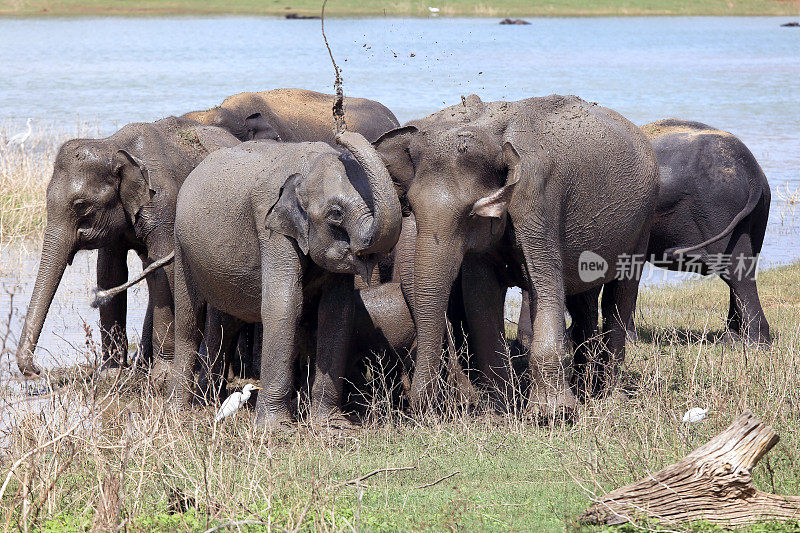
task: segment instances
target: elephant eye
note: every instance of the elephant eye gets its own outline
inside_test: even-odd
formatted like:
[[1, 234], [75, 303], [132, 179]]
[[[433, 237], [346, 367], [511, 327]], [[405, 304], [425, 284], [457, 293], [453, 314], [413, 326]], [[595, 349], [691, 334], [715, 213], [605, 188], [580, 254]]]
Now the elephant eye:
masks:
[[76, 199], [73, 203], [73, 207], [77, 215], [82, 217], [91, 214], [93, 208], [91, 204], [87, 200], [83, 199]]
[[342, 223], [343, 219], [343, 213], [341, 207], [337, 206], [332, 206], [329, 210], [326, 218], [331, 224], [338, 225]]

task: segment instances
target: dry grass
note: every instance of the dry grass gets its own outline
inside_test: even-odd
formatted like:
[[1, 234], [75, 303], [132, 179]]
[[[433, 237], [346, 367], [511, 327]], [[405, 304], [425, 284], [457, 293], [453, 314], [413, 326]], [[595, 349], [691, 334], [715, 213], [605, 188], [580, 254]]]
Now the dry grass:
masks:
[[[594, 496], [653, 472], [679, 458], [721, 430], [744, 409], [750, 409], [776, 429], [782, 440], [754, 472], [759, 489], [800, 495], [800, 264], [764, 272], [760, 280], [762, 299], [776, 339], [773, 349], [758, 351], [742, 346], [729, 347], [714, 343], [727, 309], [727, 291], [720, 281], [697, 282], [681, 287], [645, 291], [641, 297], [639, 328], [641, 341], [630, 348], [623, 376], [624, 393], [584, 404], [576, 424], [542, 428], [517, 413], [499, 418], [485, 414], [480, 406], [469, 409], [457, 408], [457, 393], [444, 386], [446, 409], [418, 420], [397, 409], [380, 377], [363, 426], [352, 432], [329, 431], [300, 424], [294, 432], [272, 436], [253, 425], [248, 410], [214, 427], [211, 407], [177, 419], [142, 377], [133, 372], [113, 373], [96, 382], [75, 381], [47, 395], [24, 399], [13, 382], [4, 383], [0, 392], [0, 415], [5, 432], [0, 444], [0, 527], [12, 530], [106, 530], [119, 527], [128, 531], [223, 530], [315, 531], [484, 530], [488, 529], [556, 531], [577, 527], [572, 521]], [[690, 427], [679, 422], [686, 408], [696, 406], [710, 407], [710, 418]], [[97, 348], [89, 337], [74, 357], [96, 359]], [[800, 523], [768, 530], [793, 531]], [[4, 368], [12, 353], [3, 347]]]

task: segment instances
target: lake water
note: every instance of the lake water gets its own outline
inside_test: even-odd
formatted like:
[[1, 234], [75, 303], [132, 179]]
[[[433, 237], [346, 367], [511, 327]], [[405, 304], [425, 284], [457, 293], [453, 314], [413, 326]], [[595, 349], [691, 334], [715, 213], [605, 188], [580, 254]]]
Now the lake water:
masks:
[[[459, 96], [477, 92], [484, 100], [516, 99], [553, 93], [574, 94], [616, 110], [639, 125], [670, 116], [698, 120], [735, 133], [749, 146], [766, 172], [773, 189], [772, 213], [761, 265], [784, 263], [800, 258], [799, 207], [786, 201], [800, 186], [800, 30], [778, 27], [785, 19], [767, 17], [647, 18], [604, 18], [532, 19], [529, 26], [499, 26], [496, 19], [330, 19], [325, 26], [335, 57], [343, 70], [345, 94], [379, 100], [393, 110], [402, 123], [461, 101]], [[127, 122], [146, 121], [215, 105], [231, 94], [289, 86], [332, 92], [333, 70], [322, 42], [319, 20], [288, 20], [266, 17], [60, 18], [0, 20], [0, 123], [6, 124], [0, 141], [22, 128], [28, 116], [40, 127], [53, 124], [67, 131], [86, 121], [108, 135]], [[96, 328], [97, 313], [86, 306], [94, 279], [93, 254], [81, 253], [71, 267], [46, 324], [40, 349], [42, 358], [84, 343], [83, 320]], [[32, 287], [38, 256], [15, 248], [3, 251], [0, 289], [17, 291], [7, 349], [13, 350]], [[140, 289], [131, 299], [129, 321], [134, 330], [140, 326], [145, 292]], [[4, 318], [10, 297], [0, 293], [0, 316]], [[12, 367], [7, 350], [1, 366]]]

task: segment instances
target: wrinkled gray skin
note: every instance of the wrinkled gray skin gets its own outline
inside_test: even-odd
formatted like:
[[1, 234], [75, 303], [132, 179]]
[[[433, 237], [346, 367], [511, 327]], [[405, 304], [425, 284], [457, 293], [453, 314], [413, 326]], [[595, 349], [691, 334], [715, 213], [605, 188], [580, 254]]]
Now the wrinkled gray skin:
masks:
[[[277, 89], [269, 91], [240, 93], [226, 98], [221, 105], [208, 110], [186, 113], [184, 117], [225, 129], [242, 141], [269, 139], [287, 142], [321, 141], [335, 146], [333, 122], [331, 110], [336, 96], [300, 89]], [[366, 99], [345, 97], [344, 102], [346, 124], [349, 131], [360, 133], [371, 142], [384, 133], [399, 126], [397, 119], [390, 110], [378, 102]], [[208, 328], [205, 338], [212, 347], [210, 353], [221, 354], [212, 361], [206, 361], [201, 367], [223, 364], [224, 359], [232, 359], [231, 339], [221, 339], [220, 329], [225, 319], [212, 311], [209, 317]], [[385, 253], [379, 266], [384, 273], [391, 271], [391, 264], [387, 266]], [[247, 326], [246, 338], [253, 338], [252, 326]], [[367, 286], [358, 277], [357, 286]], [[221, 351], [223, 345], [229, 350], [224, 356]], [[205, 389], [210, 396], [210, 388]]]
[[[408, 304], [401, 288], [403, 280], [409, 288], [413, 283], [413, 265], [416, 237], [416, 226], [413, 215], [402, 218], [402, 228], [397, 244], [390, 253], [380, 255], [379, 264], [382, 268], [373, 272], [372, 285], [367, 285], [357, 276], [354, 298], [353, 330], [348, 351], [350, 363], [347, 373], [347, 394], [350, 406], [357, 411], [370, 404], [369, 396], [372, 385], [364, 380], [367, 364], [385, 371], [390, 382], [397, 377], [406, 392], [409, 388], [411, 371], [416, 347], [416, 330]], [[233, 373], [245, 378], [259, 378], [261, 332], [253, 334], [242, 329], [237, 353], [228, 346], [211, 345], [210, 353], [225, 354], [225, 360], [215, 360], [221, 366], [214, 370], [218, 377], [225, 373], [225, 364], [231, 364]], [[454, 352], [464, 353], [466, 327], [460, 291], [454, 291], [448, 311], [448, 318], [453, 326]], [[469, 380], [459, 361], [454, 359], [448, 367], [449, 376], [467, 396], [473, 393]], [[312, 358], [316, 349], [314, 330], [300, 352], [303, 357]], [[206, 376], [201, 368], [200, 393], [213, 400], [213, 392], [203, 380]], [[223, 327], [218, 318], [208, 320], [218, 328]], [[217, 395], [223, 391], [221, 381], [217, 386]], [[397, 389], [394, 400], [399, 402], [401, 397]], [[340, 311], [336, 308], [332, 308], [333, 314]], [[456, 357], [458, 353], [451, 353], [449, 357]]]
[[[465, 309], [479, 368], [499, 403], [509, 396], [509, 372], [502, 343], [504, 293], [508, 286], [518, 285], [531, 291], [533, 335], [530, 348], [531, 410], [547, 418], [560, 413], [571, 415], [577, 401], [566, 381], [563, 366], [565, 296], [581, 294], [607, 283], [603, 302], [608, 351], [604, 372], [611, 378], [624, 357], [626, 324], [635, 305], [639, 279], [615, 280], [617, 257], [623, 254], [645, 253], [658, 186], [656, 157], [648, 140], [640, 130], [615, 112], [573, 97], [552, 96], [511, 102], [484, 103], [474, 94], [458, 104], [383, 135], [375, 144], [394, 180], [403, 188], [418, 225], [411, 304], [417, 329], [417, 358], [410, 396], [417, 408], [427, 405], [440, 368], [445, 312], [453, 283], [461, 269]], [[588, 248], [608, 262], [608, 272], [593, 281], [584, 281], [578, 276], [578, 256]]]
[[[351, 402], [356, 409], [369, 403], [368, 393], [371, 384], [364, 383], [365, 365], [372, 364], [376, 370], [382, 369], [391, 377], [398, 377], [406, 397], [410, 390], [410, 377], [416, 355], [416, 329], [406, 295], [413, 285], [414, 261], [417, 232], [414, 214], [403, 218], [402, 229], [399, 240], [392, 253], [380, 257], [379, 266], [383, 262], [389, 277], [379, 277], [378, 284], [356, 290], [355, 301], [354, 328], [350, 349], [352, 366], [348, 375], [348, 382], [351, 386]], [[468, 375], [464, 370], [460, 356], [467, 357], [466, 335], [468, 331], [461, 290], [454, 290], [450, 296], [447, 313], [453, 335], [452, 344], [444, 341], [442, 349], [448, 351], [447, 377], [460, 391], [465, 398], [475, 398], [475, 392]], [[375, 354], [386, 356], [376, 360]], [[455, 284], [460, 287], [460, 277]], [[394, 400], [400, 400], [399, 394]]]
[[[204, 111], [196, 111], [183, 115], [205, 124], [224, 128], [243, 141], [258, 139], [272, 139], [287, 142], [320, 141], [335, 145], [333, 122], [331, 110], [336, 96], [300, 89], [277, 89], [269, 91], [250, 93], [242, 93], [226, 98], [220, 106]], [[390, 110], [378, 102], [366, 99], [345, 97], [344, 102], [347, 130], [360, 133], [372, 142], [384, 133], [399, 126], [397, 119]]]
[[[79, 250], [99, 249], [97, 263], [97, 283], [103, 290], [127, 281], [127, 252], [132, 249], [141, 257], [144, 267], [173, 251], [173, 226], [175, 203], [180, 186], [188, 174], [210, 151], [238, 144], [238, 140], [225, 131], [182, 118], [169, 117], [153, 123], [131, 123], [110, 137], [103, 139], [73, 139], [63, 144], [56, 157], [53, 175], [47, 187], [47, 220], [39, 269], [17, 352], [19, 370], [26, 376], [35, 376], [41, 372], [34, 360], [34, 351], [50, 305], [65, 269]], [[170, 289], [171, 266], [147, 277], [149, 300], [142, 343], [157, 345], [161, 357], [171, 358], [173, 350], [171, 328], [173, 317], [172, 293]], [[105, 364], [125, 364], [127, 350], [126, 323], [126, 295], [121, 293], [100, 309], [103, 357]]]
[[178, 197], [175, 227], [175, 301], [176, 377], [173, 390], [180, 409], [190, 402], [192, 374], [201, 336], [206, 302], [232, 319], [222, 330], [235, 333], [242, 323], [262, 322], [264, 326], [261, 365], [261, 386], [256, 406], [256, 422], [273, 428], [290, 421], [289, 400], [294, 391], [293, 377], [300, 339], [309, 320], [317, 323], [318, 342], [315, 379], [312, 390], [312, 419], [328, 421], [339, 414], [346, 357], [352, 326], [354, 273], [368, 275], [376, 254], [388, 252], [396, 243], [401, 227], [400, 205], [388, 173], [371, 145], [361, 135], [346, 131], [337, 140], [353, 154], [354, 161], [323, 143], [280, 143], [269, 141], [254, 141], [214, 153], [187, 178]]

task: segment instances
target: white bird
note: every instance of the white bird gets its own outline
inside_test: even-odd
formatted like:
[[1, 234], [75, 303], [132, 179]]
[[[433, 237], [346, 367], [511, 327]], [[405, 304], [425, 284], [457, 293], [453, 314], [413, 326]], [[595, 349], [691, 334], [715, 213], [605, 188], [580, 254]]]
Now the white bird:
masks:
[[428, 10], [432, 13], [439, 13], [440, 11], [440, 9], [436, 7], [430, 7], [429, 5]]
[[249, 400], [252, 390], [260, 390], [260, 387], [250, 384], [246, 384], [242, 391], [238, 391], [233, 393], [225, 400], [214, 418], [215, 423], [234, 414]]
[[19, 133], [11, 137], [7, 143], [7, 147], [9, 147], [17, 145], [24, 149], [24, 144], [31, 135], [32, 131], [31, 123], [32, 119], [28, 117], [27, 122], [27, 131]]
[[696, 423], [700, 422], [706, 418], [709, 409], [704, 409], [699, 407], [695, 407], [690, 409], [684, 414], [683, 419], [683, 423]]

